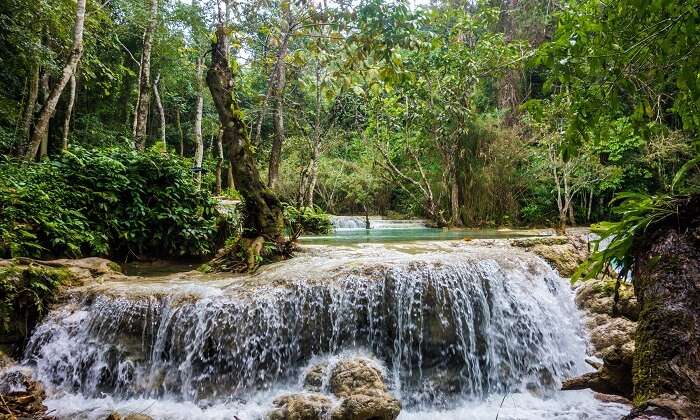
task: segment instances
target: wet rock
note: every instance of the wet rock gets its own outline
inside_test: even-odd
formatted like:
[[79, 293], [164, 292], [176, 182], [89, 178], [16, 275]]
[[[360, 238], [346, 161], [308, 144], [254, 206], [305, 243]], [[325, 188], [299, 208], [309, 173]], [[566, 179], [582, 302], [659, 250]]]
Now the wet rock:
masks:
[[633, 350], [619, 346], [613, 346], [605, 351], [603, 355], [603, 365], [595, 372], [587, 373], [577, 377], [565, 380], [562, 384], [562, 390], [590, 389], [597, 392], [605, 394], [614, 394], [630, 400], [633, 396], [632, 370], [633, 362]]
[[319, 420], [326, 418], [332, 407], [333, 403], [331, 399], [323, 395], [316, 393], [306, 393], [302, 394], [291, 394], [280, 397], [274, 400], [273, 404], [276, 408], [267, 414], [267, 420]]
[[549, 263], [564, 277], [570, 277], [581, 263], [588, 255], [588, 245], [585, 235], [573, 235], [569, 236], [559, 236], [540, 238], [530, 238], [513, 240], [509, 243], [513, 246], [525, 248], [543, 258]]
[[[591, 364], [597, 371], [563, 381], [562, 390], [588, 388], [603, 394], [612, 394], [628, 399], [633, 398], [633, 379], [632, 372], [635, 344], [635, 333], [637, 324], [634, 320], [638, 311], [631, 284], [621, 283], [618, 291], [620, 299], [616, 308], [614, 297], [616, 280], [609, 277], [603, 277], [582, 282], [577, 288], [575, 301], [583, 313], [583, 323], [589, 333], [589, 353], [602, 359], [602, 365], [598, 360]], [[625, 311], [619, 310], [624, 302]]]
[[331, 415], [331, 420], [393, 420], [397, 418], [400, 412], [401, 408], [400, 402], [387, 393], [384, 393], [376, 396], [362, 395], [352, 395], [344, 399], [340, 405], [334, 409]]
[[43, 386], [37, 381], [32, 378], [29, 371], [19, 368], [9, 368], [0, 373], [0, 395], [2, 398], [2, 404], [0, 404], [0, 415], [4, 415], [7, 418], [33, 418], [38, 419], [51, 418], [45, 416], [47, 412], [47, 408], [43, 403], [46, 396]]
[[628, 399], [618, 395], [610, 394], [598, 393], [594, 393], [594, 398], [599, 401], [606, 403], [613, 403], [625, 405], [632, 405], [632, 402]]
[[327, 363], [322, 363], [312, 367], [306, 374], [304, 381], [304, 389], [309, 391], [320, 392], [323, 385], [323, 381], [328, 365]]
[[332, 420], [392, 420], [399, 416], [401, 408], [400, 402], [387, 392], [387, 387], [381, 372], [370, 360], [356, 358], [358, 359], [343, 360], [334, 366], [330, 378], [330, 389], [333, 394], [344, 399], [331, 415]]
[[368, 395], [381, 395], [387, 392], [387, 388], [381, 373], [369, 360], [363, 359], [351, 359], [349, 360], [344, 360], [335, 365], [331, 374], [330, 383], [330, 389], [333, 394], [339, 397], [346, 397], [357, 394]]

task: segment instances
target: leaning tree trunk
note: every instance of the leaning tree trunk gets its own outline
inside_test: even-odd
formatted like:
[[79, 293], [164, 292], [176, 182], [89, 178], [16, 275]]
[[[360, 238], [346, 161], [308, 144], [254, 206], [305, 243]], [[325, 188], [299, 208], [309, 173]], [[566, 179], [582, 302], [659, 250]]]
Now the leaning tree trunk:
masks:
[[77, 64], [81, 57], [83, 52], [83, 31], [84, 25], [86, 0], [77, 0], [76, 17], [73, 36], [73, 48], [60, 77], [56, 84], [50, 92], [48, 99], [44, 105], [36, 122], [34, 132], [29, 147], [25, 156], [27, 160], [33, 159], [36, 155], [43, 138], [47, 138], [50, 119], [54, 115], [57, 103], [64, 88], [75, 71]]
[[143, 35], [143, 49], [141, 57], [139, 79], [139, 90], [133, 127], [134, 146], [139, 150], [144, 150], [147, 136], [147, 126], [150, 96], [150, 68], [152, 45], [153, 34], [155, 30], [157, 15], [157, 9], [158, 5], [157, 0], [150, 0], [150, 13], [148, 22]]
[[664, 226], [653, 228], [654, 233], [648, 235], [641, 246], [637, 246], [634, 256], [635, 263], [633, 277], [635, 293], [641, 308], [635, 339], [635, 348], [633, 372], [635, 409], [631, 418], [654, 412], [672, 419], [672, 413], [681, 418], [700, 418], [700, 209], [700, 196], [695, 196], [679, 206], [680, 210], [678, 217], [669, 218]]
[[194, 125], [194, 136], [196, 149], [195, 154], [196, 180], [198, 185], [201, 185], [202, 175], [201, 169], [203, 160], [204, 150], [202, 130], [203, 100], [203, 88], [202, 73], [203, 63], [201, 57], [197, 57], [196, 68], [197, 91], [195, 120]]
[[64, 151], [68, 149], [68, 141], [70, 125], [72, 113], [73, 110], [76, 92], [76, 83], [75, 74], [73, 74], [70, 79], [70, 93], [67, 105], [63, 128], [62, 150]]
[[212, 60], [207, 73], [207, 82], [223, 128], [223, 142], [228, 146], [230, 163], [233, 169], [234, 182], [244, 201], [246, 218], [243, 236], [250, 239], [261, 237], [281, 245], [285, 243], [282, 205], [276, 195], [262, 183], [251, 149], [246, 127], [238, 104], [233, 98], [235, 84], [234, 77], [228, 62], [225, 47], [228, 39], [224, 25], [218, 24], [216, 32], [216, 39], [212, 46]]
[[[40, 86], [42, 105], [43, 106], [47, 103], [50, 93], [50, 76], [48, 71], [44, 70], [44, 73], [41, 78], [40, 82]], [[45, 131], [42, 136], [38, 154], [38, 156], [40, 159], [48, 154], [48, 144], [49, 126]]]
[[157, 110], [159, 115], [161, 136], [161, 139], [163, 143], [164, 151], [167, 152], [166, 130], [165, 119], [165, 115], [161, 100], [159, 91], [158, 86], [160, 78], [160, 73], [158, 73], [155, 78], [153, 84], [154, 97], [156, 105]]

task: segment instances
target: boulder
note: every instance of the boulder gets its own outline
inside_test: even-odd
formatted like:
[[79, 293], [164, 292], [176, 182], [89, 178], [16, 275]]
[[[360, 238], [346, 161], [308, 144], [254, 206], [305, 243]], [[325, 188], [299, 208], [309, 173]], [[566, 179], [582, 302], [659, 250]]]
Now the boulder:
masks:
[[320, 420], [326, 418], [332, 407], [333, 403], [331, 399], [323, 395], [316, 393], [302, 393], [286, 395], [276, 398], [273, 402], [273, 406], [277, 407], [267, 414], [267, 419], [272, 420]]
[[0, 372], [0, 397], [2, 397], [2, 403], [0, 406], [0, 415], [10, 418], [46, 418], [47, 407], [43, 403], [46, 396], [42, 384], [32, 378], [31, 373], [27, 370], [19, 368], [10, 368]]
[[341, 361], [334, 366], [330, 378], [330, 389], [333, 394], [339, 397], [345, 397], [358, 394], [370, 396], [375, 395], [381, 395], [387, 393], [387, 388], [381, 373], [369, 360], [357, 358]]
[[376, 396], [362, 395], [363, 394], [351, 395], [344, 399], [339, 406], [334, 409], [331, 415], [331, 420], [393, 420], [397, 418], [401, 410], [401, 403], [387, 392]]
[[596, 372], [592, 372], [581, 375], [577, 377], [565, 380], [562, 384], [562, 390], [590, 389], [603, 394], [611, 394], [620, 396], [630, 400], [633, 396], [632, 370], [633, 362], [633, 348], [623, 348], [623, 346], [612, 346], [603, 353], [603, 363]]
[[587, 240], [585, 235], [573, 235], [569, 236], [558, 236], [539, 238], [535, 238], [517, 239], [510, 242], [512, 246], [521, 247], [540, 256], [553, 266], [563, 277], [570, 277], [578, 267], [587, 257], [589, 252], [588, 247]]
[[312, 367], [310, 370], [308, 370], [304, 379], [304, 389], [309, 391], [318, 392], [322, 390], [324, 376], [326, 371], [328, 367], [328, 363], [322, 363]]

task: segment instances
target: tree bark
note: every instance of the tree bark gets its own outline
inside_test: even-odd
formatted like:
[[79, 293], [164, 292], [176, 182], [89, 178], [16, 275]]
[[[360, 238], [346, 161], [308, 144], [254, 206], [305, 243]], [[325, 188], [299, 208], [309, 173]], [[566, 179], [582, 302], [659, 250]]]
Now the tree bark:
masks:
[[641, 244], [635, 247], [633, 279], [635, 293], [641, 308], [636, 332], [633, 374], [635, 410], [631, 418], [656, 408], [673, 413], [681, 418], [700, 418], [700, 210], [700, 196], [696, 196], [679, 205], [678, 215], [668, 218], [664, 225], [650, 227]]
[[68, 141], [70, 125], [71, 118], [74, 105], [75, 98], [76, 92], [76, 83], [75, 74], [73, 74], [70, 79], [70, 85], [69, 96], [63, 128], [63, 133], [62, 150], [64, 151], [68, 149]]
[[218, 24], [216, 32], [216, 39], [212, 46], [212, 60], [207, 73], [207, 82], [223, 128], [223, 142], [228, 146], [230, 163], [233, 169], [233, 175], [236, 188], [240, 193], [245, 203], [245, 228], [243, 234], [243, 238], [255, 238], [261, 236], [280, 245], [285, 244], [282, 205], [276, 195], [262, 183], [250, 146], [247, 129], [241, 115], [239, 104], [233, 99], [234, 77], [228, 62], [225, 47], [228, 39], [224, 25]]
[[184, 156], [184, 136], [181, 125], [180, 114], [180, 109], [178, 105], [175, 110], [176, 126], [178, 131], [179, 141], [179, 152], [180, 156]]
[[291, 24], [288, 11], [284, 21], [285, 27], [282, 32], [282, 39], [275, 64], [273, 89], [272, 90], [275, 102], [275, 106], [273, 123], [275, 134], [270, 155], [268, 169], [268, 187], [275, 189], [279, 173], [279, 167], [281, 163], [281, 156], [282, 146], [285, 140], [284, 121], [284, 93], [286, 82], [286, 71], [285, 58], [287, 53]]
[[160, 96], [158, 86], [160, 78], [160, 71], [156, 76], [153, 83], [153, 88], [155, 101], [159, 116], [160, 124], [161, 139], [163, 143], [164, 152], [168, 152], [167, 151], [166, 130], [165, 115]]
[[230, 189], [235, 189], [235, 183], [233, 173], [233, 169], [231, 161], [227, 166], [227, 188]]
[[85, 8], [86, 0], [77, 0], [76, 17], [73, 36], [73, 47], [62, 73], [56, 84], [51, 91], [48, 98], [41, 111], [35, 125], [35, 129], [28, 149], [25, 158], [30, 161], [35, 157], [38, 149], [44, 138], [48, 138], [48, 131], [49, 123], [55, 112], [55, 109], [61, 94], [72, 75], [74, 74], [77, 64], [81, 57], [83, 52], [83, 33], [85, 14]]
[[[50, 94], [50, 76], [48, 72], [44, 71], [40, 81], [42, 101], [42, 107], [48, 103], [48, 99]], [[41, 138], [40, 148], [38, 153], [40, 159], [47, 155], [48, 151], [48, 143], [49, 127], [48, 125]]]
[[22, 137], [22, 143], [31, 139], [30, 138], [31, 128], [39, 92], [40, 70], [38, 63], [33, 63], [31, 71], [31, 77], [29, 81], [29, 90], [24, 112], [23, 114]]
[[197, 91], [195, 119], [194, 126], [194, 136], [196, 149], [195, 152], [195, 167], [197, 168], [196, 177], [197, 185], [201, 184], [202, 174], [201, 169], [203, 160], [204, 148], [202, 132], [203, 97], [203, 83], [202, 79], [203, 63], [201, 57], [197, 57], [196, 68]]
[[144, 150], [147, 137], [147, 126], [150, 98], [150, 67], [153, 35], [156, 25], [158, 4], [157, 0], [150, 0], [150, 13], [148, 22], [143, 35], [143, 48], [141, 57], [139, 77], [139, 91], [134, 119], [133, 130], [134, 146], [139, 150]]
[[222, 141], [223, 135], [223, 131], [224, 130], [220, 129], [217, 136], [216, 141], [217, 158], [215, 178], [216, 178], [215, 195], [221, 195], [222, 191], [222, 173], [224, 156], [223, 153], [223, 145]]

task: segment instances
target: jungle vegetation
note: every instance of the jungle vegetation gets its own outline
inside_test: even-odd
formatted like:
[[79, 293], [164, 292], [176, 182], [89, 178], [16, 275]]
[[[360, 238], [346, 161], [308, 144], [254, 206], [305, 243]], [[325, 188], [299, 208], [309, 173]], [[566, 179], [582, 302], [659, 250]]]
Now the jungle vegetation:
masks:
[[437, 226], [567, 226], [623, 217], [609, 203], [621, 191], [652, 207], [695, 192], [698, 182], [700, 108], [700, 14], [697, 1], [599, 0], [429, 0], [291, 1], [129, 0], [4, 0], [0, 18], [0, 248], [3, 256], [158, 255], [200, 255], [214, 252], [217, 221], [211, 196], [241, 197], [245, 204], [243, 238], [263, 237], [284, 250], [285, 214], [378, 214], [394, 217], [425, 217]]

